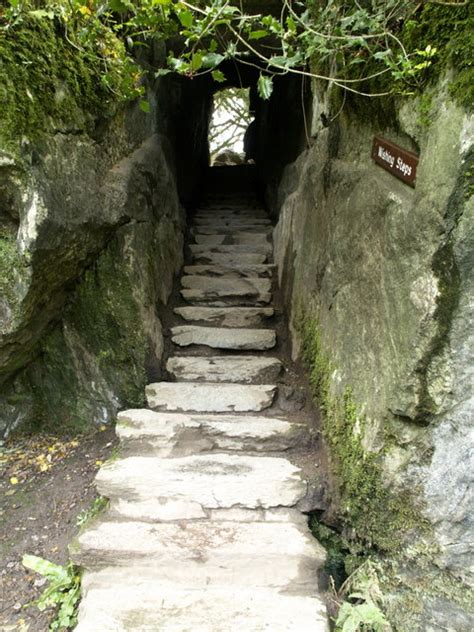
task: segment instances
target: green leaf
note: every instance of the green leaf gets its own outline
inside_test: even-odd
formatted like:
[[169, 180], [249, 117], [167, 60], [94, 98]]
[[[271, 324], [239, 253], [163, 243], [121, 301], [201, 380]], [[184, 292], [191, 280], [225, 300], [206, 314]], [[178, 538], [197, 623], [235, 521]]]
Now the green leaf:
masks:
[[268, 36], [269, 34], [267, 31], [263, 30], [257, 30], [249, 33], [249, 39], [252, 40], [257, 40]]
[[178, 18], [183, 26], [189, 29], [192, 25], [194, 20], [193, 15], [190, 10], [183, 10], [178, 12]]
[[149, 113], [150, 111], [150, 103], [146, 100], [141, 100], [139, 104], [140, 110], [146, 113]]
[[22, 563], [25, 567], [30, 569], [51, 580], [60, 581], [68, 581], [68, 574], [66, 569], [61, 566], [39, 557], [33, 555], [25, 554], [22, 559]]
[[54, 11], [50, 10], [49, 11], [40, 9], [39, 10], [35, 10], [29, 11], [29, 15], [36, 18], [42, 19], [46, 18], [52, 20], [55, 16]]
[[190, 67], [192, 71], [197, 71], [201, 68], [203, 59], [203, 53], [204, 52], [201, 51], [197, 52], [192, 55]]
[[161, 68], [157, 70], [154, 75], [156, 79], [157, 78], [161, 76], [164, 76], [168, 74], [172, 73], [172, 70], [165, 68]]
[[286, 18], [286, 23], [288, 31], [292, 34], [295, 34], [297, 30], [296, 23], [292, 16], [291, 15]]
[[202, 63], [203, 67], [207, 68], [211, 68], [216, 66], [224, 60], [224, 56], [221, 54], [213, 52], [209, 52], [204, 55], [202, 59]]
[[218, 70], [214, 70], [211, 74], [214, 81], [221, 83], [225, 81], [227, 79], [226, 78], [222, 71]]
[[128, 0], [109, 0], [108, 7], [109, 5], [109, 9], [118, 13], [124, 13], [133, 8], [133, 3]]
[[265, 75], [260, 74], [257, 84], [258, 92], [261, 98], [265, 100], [269, 99], [273, 91], [273, 80], [271, 76]]

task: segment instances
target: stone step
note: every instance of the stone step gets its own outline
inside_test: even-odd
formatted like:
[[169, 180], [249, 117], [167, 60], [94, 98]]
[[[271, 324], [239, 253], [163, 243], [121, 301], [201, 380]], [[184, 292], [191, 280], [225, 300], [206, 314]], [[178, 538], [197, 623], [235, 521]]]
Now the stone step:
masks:
[[169, 358], [166, 365], [167, 370], [177, 381], [195, 381], [244, 383], [272, 383], [278, 378], [282, 370], [282, 364], [279, 359], [259, 356], [208, 356], [204, 357], [188, 356], [177, 356]]
[[117, 521], [103, 519], [78, 536], [74, 561], [87, 569], [99, 569], [106, 564], [115, 567], [137, 564], [145, 572], [152, 569], [156, 584], [173, 585], [177, 587], [199, 589], [210, 586], [263, 587], [283, 590], [291, 585], [294, 591], [310, 595], [317, 591], [313, 581], [325, 560], [324, 553], [309, 531], [289, 522], [257, 522], [243, 523], [202, 520], [174, 523], [150, 523], [138, 521]]
[[269, 279], [255, 278], [222, 278], [199, 276], [192, 276], [186, 275], [181, 278], [181, 283], [184, 289], [180, 291], [184, 299], [192, 303], [206, 303], [211, 305], [224, 306], [230, 302], [236, 302], [241, 305], [246, 304], [254, 305], [261, 304], [266, 304], [270, 302], [272, 298], [271, 291], [271, 282]]
[[264, 218], [228, 218], [221, 216], [210, 218], [195, 218], [193, 223], [197, 226], [230, 226], [243, 230], [243, 226], [259, 227], [271, 225], [271, 220]]
[[79, 609], [79, 620], [75, 632], [124, 632], [128, 630], [138, 632], [181, 632], [191, 630], [195, 632], [234, 632], [238, 630], [253, 632], [268, 630], [272, 632], [329, 632], [324, 604], [318, 597], [283, 594], [279, 589], [235, 587], [231, 585], [224, 587], [206, 587], [199, 590], [179, 588], [175, 586], [163, 586], [149, 569], [145, 574], [140, 568], [131, 569], [132, 583], [126, 569], [108, 568], [94, 573], [85, 573], [82, 582], [83, 590], [88, 599], [81, 602]]
[[285, 420], [258, 416], [245, 415], [211, 414], [204, 415], [158, 412], [147, 409], [133, 409], [120, 412], [116, 428], [117, 434], [128, 454], [134, 450], [136, 454], [156, 455], [162, 457], [173, 457], [220, 451], [273, 452], [284, 451], [301, 444], [305, 425], [291, 423]]
[[210, 246], [244, 244], [270, 244], [267, 233], [236, 232], [232, 234], [195, 234], [194, 236], [196, 244], [206, 245]]
[[[244, 509], [269, 509], [294, 507], [306, 497], [307, 485], [302, 479], [300, 469], [285, 458], [278, 456], [262, 456], [222, 453], [212, 453], [170, 458], [160, 458], [153, 456], [131, 456], [113, 461], [100, 469], [96, 478], [97, 491], [107, 498], [125, 503], [138, 503], [140, 508], [150, 510], [150, 520], [161, 520], [169, 502], [174, 520], [204, 517], [203, 510]], [[166, 519], [170, 519], [170, 511]]]
[[234, 306], [245, 306], [266, 305], [270, 303], [272, 299], [272, 293], [254, 295], [230, 295], [224, 292], [207, 292], [203, 290], [181, 290], [180, 293], [185, 300], [192, 305], [198, 306], [202, 304], [219, 307]]
[[259, 264], [264, 264], [267, 260], [268, 256], [264, 254], [243, 252], [239, 253], [220, 253], [205, 251], [207, 252], [195, 253], [193, 255], [193, 261], [199, 263], [205, 263], [213, 265], [219, 265], [232, 268], [241, 266]]
[[171, 327], [172, 341], [179, 346], [202, 345], [218, 349], [251, 350], [267, 350], [273, 348], [276, 343], [276, 334], [274, 330], [270, 329], [229, 328], [206, 327], [202, 327], [190, 325]]
[[272, 406], [277, 387], [273, 385], [244, 385], [231, 383], [159, 382], [146, 385], [146, 395], [148, 404], [151, 409], [164, 411], [215, 412], [257, 412]]
[[186, 289], [198, 289], [210, 292], [217, 292], [221, 295], [238, 296], [256, 296], [271, 292], [271, 280], [257, 277], [253, 278], [249, 277], [243, 279], [233, 278], [224, 278], [208, 277], [197, 275], [184, 275], [181, 279], [181, 286]]
[[239, 264], [232, 266], [222, 265], [198, 265], [184, 266], [184, 274], [195, 276], [200, 275], [212, 277], [260, 277], [272, 277], [275, 264]]
[[212, 210], [201, 210], [196, 212], [193, 219], [213, 219], [217, 217], [228, 219], [269, 219], [269, 215], [267, 212], [256, 209], [251, 210], [239, 209], [234, 210], [228, 209], [214, 209]]
[[198, 234], [205, 235], [216, 235], [214, 234], [232, 235], [239, 233], [262, 235], [271, 236], [273, 232], [273, 227], [269, 226], [252, 226], [248, 227], [244, 226], [242, 229], [236, 229], [232, 227], [221, 227], [221, 233], [219, 233], [219, 227], [211, 226], [199, 226], [192, 228], [191, 233], [194, 235]]
[[211, 253], [219, 253], [224, 254], [239, 255], [242, 253], [252, 253], [265, 254], [267, 255], [272, 253], [273, 249], [272, 245], [268, 242], [263, 243], [243, 244], [227, 244], [211, 246], [204, 244], [192, 244], [188, 247], [193, 254], [198, 254], [210, 252]]
[[270, 307], [216, 307], [187, 306], [174, 309], [174, 313], [180, 316], [187, 321], [199, 321], [216, 325], [220, 327], [242, 328], [263, 325], [266, 320], [274, 315], [274, 309]]

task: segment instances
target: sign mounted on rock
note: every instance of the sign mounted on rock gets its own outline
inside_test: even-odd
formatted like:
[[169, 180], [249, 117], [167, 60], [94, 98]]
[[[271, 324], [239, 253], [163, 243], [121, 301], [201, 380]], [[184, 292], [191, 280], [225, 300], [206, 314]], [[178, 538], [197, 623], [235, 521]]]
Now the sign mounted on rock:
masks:
[[376, 163], [380, 165], [395, 176], [411, 186], [415, 187], [416, 173], [419, 158], [417, 155], [400, 147], [392, 142], [386, 140], [379, 136], [375, 136], [372, 148], [372, 157]]

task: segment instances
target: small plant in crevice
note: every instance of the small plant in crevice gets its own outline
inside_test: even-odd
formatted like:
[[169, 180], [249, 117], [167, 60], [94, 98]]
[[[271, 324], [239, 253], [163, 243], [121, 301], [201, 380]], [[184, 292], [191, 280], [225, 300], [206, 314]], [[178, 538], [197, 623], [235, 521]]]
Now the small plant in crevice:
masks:
[[326, 551], [327, 557], [326, 556], [325, 570], [334, 589], [338, 591], [347, 579], [367, 558], [367, 556], [362, 548], [355, 543], [347, 540], [335, 529], [328, 526], [319, 520], [316, 513], [309, 516], [309, 526], [313, 535], [322, 545]]
[[106, 508], [108, 504], [109, 500], [101, 495], [93, 500], [90, 506], [82, 511], [78, 516], [76, 523], [77, 527], [83, 527]]
[[338, 614], [335, 624], [335, 632], [389, 632], [393, 629], [383, 613], [384, 597], [379, 584], [379, 576], [380, 568], [378, 564], [369, 558], [358, 567], [347, 579], [338, 591], [334, 590], [334, 600], [338, 607]]
[[36, 605], [40, 611], [50, 608], [57, 607], [57, 613], [49, 628], [51, 631], [72, 629], [77, 621], [77, 608], [80, 597], [81, 574], [78, 567], [71, 562], [64, 566], [59, 565], [43, 558], [32, 555], [23, 555], [22, 562], [25, 567], [36, 572], [48, 580], [49, 584], [38, 599], [27, 605]]

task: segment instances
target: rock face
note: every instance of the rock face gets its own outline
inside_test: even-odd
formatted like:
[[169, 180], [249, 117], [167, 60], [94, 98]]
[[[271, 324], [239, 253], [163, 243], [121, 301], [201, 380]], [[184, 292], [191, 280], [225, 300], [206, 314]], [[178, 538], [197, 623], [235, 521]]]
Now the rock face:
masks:
[[171, 113], [180, 113], [192, 92], [200, 89], [180, 80], [163, 78], [150, 92], [151, 113], [145, 114], [135, 105], [102, 124], [100, 138], [93, 138], [85, 126], [70, 133], [47, 133], [39, 146], [28, 145], [34, 161], [26, 166], [16, 157], [0, 154], [0, 435], [22, 425], [80, 426], [112, 420], [119, 406], [142, 404], [147, 371], [155, 378], [159, 376], [163, 334], [155, 306], [166, 301], [182, 261], [184, 215], [177, 192], [185, 199], [191, 195], [202, 164], [206, 164], [206, 111], [195, 108], [184, 117], [197, 138], [203, 139], [194, 153], [180, 151], [188, 125], [179, 127]]
[[[456, 585], [460, 595], [465, 593], [464, 582], [472, 584], [472, 519], [474, 506], [472, 487], [473, 350], [474, 314], [473, 292], [474, 210], [472, 195], [473, 118], [450, 100], [443, 82], [433, 92], [429, 126], [419, 122], [420, 102], [414, 99], [397, 104], [394, 120], [375, 109], [370, 120], [349, 104], [333, 124], [324, 128], [318, 116], [329, 108], [327, 95], [318, 92], [314, 97], [313, 145], [285, 170], [279, 190], [269, 191], [280, 217], [273, 237], [280, 283], [293, 319], [293, 355], [300, 354], [302, 328], [300, 316], [313, 324], [318, 335], [320, 351], [330, 362], [330, 394], [335, 397], [350, 387], [363, 427], [362, 443], [366, 451], [384, 452], [381, 474], [392, 489], [410, 488], [417, 509], [427, 518], [433, 530], [432, 568], [441, 585], [438, 593], [426, 586], [423, 614], [409, 620], [409, 629], [434, 629], [445, 624], [447, 608], [459, 611], [459, 630], [470, 630], [473, 621], [464, 624], [463, 608], [453, 604], [450, 585]], [[377, 133], [420, 155], [416, 186], [411, 188], [375, 164], [371, 158], [372, 138]]]

